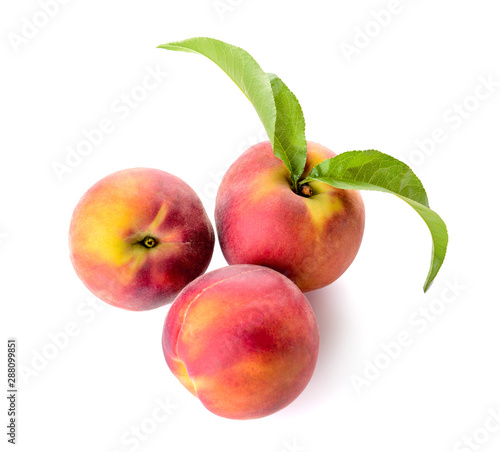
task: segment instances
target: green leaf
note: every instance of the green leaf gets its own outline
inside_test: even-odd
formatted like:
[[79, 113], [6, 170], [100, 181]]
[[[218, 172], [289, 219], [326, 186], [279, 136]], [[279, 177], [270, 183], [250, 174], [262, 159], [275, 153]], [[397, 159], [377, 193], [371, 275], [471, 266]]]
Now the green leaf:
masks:
[[250, 54], [243, 49], [212, 38], [199, 37], [157, 46], [163, 49], [196, 53], [207, 57], [221, 68], [236, 84], [251, 102], [264, 126], [273, 148], [274, 154], [283, 161], [290, 171], [292, 181], [295, 185], [302, 173], [305, 165], [307, 150], [305, 136], [305, 123], [301, 108], [295, 96], [278, 77], [273, 74], [266, 74]]
[[397, 195], [415, 209], [425, 222], [429, 228], [432, 238], [432, 251], [430, 268], [424, 284], [424, 292], [426, 292], [442, 266], [446, 253], [448, 241], [448, 235], [446, 225], [439, 215], [429, 208], [409, 198]]
[[361, 189], [381, 191], [394, 194], [405, 201], [414, 208], [428, 226], [432, 239], [432, 255], [430, 268], [424, 286], [424, 293], [428, 289], [436, 276], [445, 258], [448, 241], [448, 235], [446, 225], [436, 212], [432, 211], [429, 207], [427, 196], [425, 190], [420, 181], [410, 168], [404, 163], [390, 156], [374, 150], [346, 152], [322, 162], [312, 169], [309, 175], [300, 184], [315, 180], [343, 189]]
[[272, 73], [268, 74], [273, 91], [277, 114], [275, 129], [274, 152], [276, 156], [282, 160], [290, 171], [292, 182], [295, 189], [298, 179], [302, 174], [305, 166], [307, 154], [307, 144], [305, 136], [305, 122], [302, 110], [300, 104], [295, 96], [282, 81], [279, 77]]

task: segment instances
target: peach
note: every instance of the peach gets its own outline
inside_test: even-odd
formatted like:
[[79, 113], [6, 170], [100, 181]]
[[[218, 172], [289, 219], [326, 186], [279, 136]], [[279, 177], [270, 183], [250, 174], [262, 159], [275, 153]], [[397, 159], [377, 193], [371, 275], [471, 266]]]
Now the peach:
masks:
[[[215, 216], [217, 232], [223, 253], [229, 264], [253, 264], [266, 266], [275, 269], [291, 279], [304, 292], [324, 287], [339, 278], [354, 260], [360, 246], [364, 229], [364, 205], [359, 192], [352, 190], [342, 190], [320, 182], [310, 182], [299, 195], [292, 190], [289, 172], [282, 161], [274, 156], [270, 142], [262, 142], [250, 148], [238, 158], [225, 175], [217, 193]], [[306, 166], [301, 179], [305, 178], [314, 166], [324, 160], [336, 156], [333, 152], [316, 143], [308, 142]]]
[[207, 409], [220, 416], [235, 419], [252, 419], [269, 415], [287, 406], [302, 392], [311, 378], [318, 356], [319, 334], [315, 316], [305, 296], [289, 279], [269, 268], [251, 265], [235, 265], [209, 272], [193, 281], [181, 292], [172, 305], [165, 321], [162, 340], [163, 351], [169, 368], [185, 387], [200, 400]]
[[182, 180], [161, 170], [145, 168], [134, 168], [116, 172], [100, 180], [85, 193], [74, 210], [69, 231], [71, 261], [77, 274], [88, 289], [105, 302], [129, 310], [149, 310], [168, 303], [192, 280], [204, 273], [210, 262], [214, 245], [214, 231], [200, 200], [194, 191]]

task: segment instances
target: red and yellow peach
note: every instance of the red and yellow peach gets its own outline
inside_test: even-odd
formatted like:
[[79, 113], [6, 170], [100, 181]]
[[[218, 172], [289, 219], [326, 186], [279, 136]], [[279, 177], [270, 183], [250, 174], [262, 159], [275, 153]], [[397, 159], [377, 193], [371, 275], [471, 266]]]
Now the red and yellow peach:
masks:
[[208, 410], [220, 416], [236, 419], [247, 419], [258, 418], [274, 413], [291, 403], [303, 390], [311, 378], [318, 355], [319, 335], [315, 316], [305, 296], [290, 280], [272, 269], [251, 265], [234, 265], [210, 272], [196, 279], [181, 292], [172, 305], [165, 321], [162, 340], [163, 350], [168, 366], [184, 386], [201, 401]]
[[161, 170], [145, 168], [135, 168], [116, 172], [100, 180], [85, 193], [74, 210], [70, 227], [70, 257], [77, 274], [90, 291], [109, 304], [129, 310], [143, 310], [152, 309], [170, 302], [187, 284], [205, 271], [209, 264], [214, 246], [214, 234], [213, 229], [200, 200], [194, 191], [182, 180]]
[[[320, 182], [310, 182], [303, 197], [292, 190], [288, 169], [281, 160], [274, 156], [270, 142], [262, 142], [248, 149], [227, 171], [217, 193], [215, 217], [218, 236], [224, 256], [229, 264], [256, 264], [273, 268], [291, 279], [304, 292], [324, 287], [339, 278], [354, 260], [360, 246], [364, 229], [364, 206], [359, 192], [352, 190], [342, 190]], [[333, 152], [316, 143], [307, 142], [307, 162], [301, 179], [305, 178], [316, 164], [335, 156]]]

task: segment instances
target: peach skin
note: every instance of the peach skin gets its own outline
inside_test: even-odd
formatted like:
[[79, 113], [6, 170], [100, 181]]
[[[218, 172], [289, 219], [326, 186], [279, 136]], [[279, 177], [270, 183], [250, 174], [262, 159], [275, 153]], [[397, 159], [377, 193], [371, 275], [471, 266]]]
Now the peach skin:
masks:
[[312, 376], [318, 354], [319, 334], [315, 316], [305, 296], [289, 279], [269, 268], [252, 265], [237, 265], [226, 267], [207, 273], [193, 281], [181, 292], [172, 305], [164, 324], [162, 343], [164, 355], [169, 368], [185, 387], [202, 402], [207, 409], [220, 416], [235, 419], [253, 419], [269, 415], [287, 406], [303, 391]]
[[[217, 194], [215, 216], [217, 230], [223, 254], [229, 264], [253, 264], [266, 266], [275, 269], [291, 279], [304, 292], [324, 287], [339, 278], [354, 260], [360, 246], [364, 229], [364, 205], [359, 192], [352, 190], [342, 190], [320, 182], [312, 182], [302, 187], [302, 191], [299, 195], [292, 190], [289, 172], [282, 161], [275, 156], [269, 141], [251, 147], [237, 159], [225, 174]], [[306, 166], [301, 179], [305, 178], [313, 167], [322, 161], [335, 156], [333, 152], [316, 143], [308, 142]]]
[[161, 170], [145, 168], [134, 168], [116, 172], [100, 180], [85, 193], [76, 207], [72, 216], [69, 235], [71, 260], [77, 274], [90, 291], [109, 304], [129, 310], [149, 310], [168, 303], [192, 280], [204, 273], [210, 262], [214, 245], [214, 231], [200, 200], [194, 191], [182, 180]]

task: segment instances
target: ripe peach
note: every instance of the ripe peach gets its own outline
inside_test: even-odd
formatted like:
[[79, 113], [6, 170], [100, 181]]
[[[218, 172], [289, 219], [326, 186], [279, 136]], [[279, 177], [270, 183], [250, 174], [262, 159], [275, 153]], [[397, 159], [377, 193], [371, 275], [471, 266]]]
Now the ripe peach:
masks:
[[289, 279], [269, 268], [251, 265], [235, 265], [212, 271], [196, 279], [181, 292], [172, 305], [165, 321], [162, 340], [163, 350], [168, 366], [184, 386], [201, 401], [206, 408], [220, 416], [236, 419], [258, 418], [274, 413], [291, 403], [303, 390], [311, 378], [318, 355], [319, 335], [315, 316], [305, 296]]
[[[359, 192], [352, 190], [342, 190], [320, 182], [310, 182], [301, 196], [292, 190], [289, 172], [282, 161], [274, 156], [270, 142], [262, 142], [250, 148], [238, 158], [225, 174], [217, 194], [215, 216], [217, 231], [223, 254], [229, 264], [256, 264], [273, 268], [291, 279], [304, 292], [324, 287], [339, 278], [353, 261], [361, 244], [364, 228], [364, 206]], [[301, 179], [305, 178], [314, 166], [324, 160], [336, 156], [333, 152], [316, 143], [308, 142], [306, 167]]]
[[100, 180], [85, 193], [74, 210], [69, 233], [71, 259], [77, 274], [90, 291], [109, 304], [129, 310], [149, 310], [168, 303], [192, 280], [204, 273], [210, 262], [214, 245], [214, 231], [198, 196], [185, 182], [173, 175], [156, 169], [134, 168], [116, 172]]

